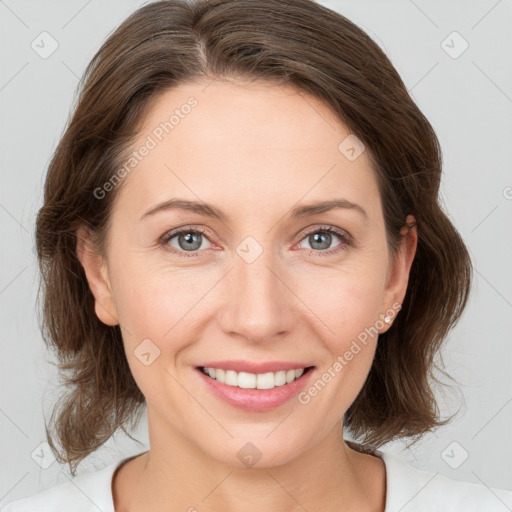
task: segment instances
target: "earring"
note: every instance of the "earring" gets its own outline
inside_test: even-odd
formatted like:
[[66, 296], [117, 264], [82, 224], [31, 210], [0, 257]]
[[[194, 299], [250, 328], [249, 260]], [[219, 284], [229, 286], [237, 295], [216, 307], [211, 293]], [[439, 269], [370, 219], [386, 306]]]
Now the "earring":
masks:
[[391, 325], [391, 318], [389, 316], [385, 316], [384, 321], [385, 323], [389, 325], [390, 323]]

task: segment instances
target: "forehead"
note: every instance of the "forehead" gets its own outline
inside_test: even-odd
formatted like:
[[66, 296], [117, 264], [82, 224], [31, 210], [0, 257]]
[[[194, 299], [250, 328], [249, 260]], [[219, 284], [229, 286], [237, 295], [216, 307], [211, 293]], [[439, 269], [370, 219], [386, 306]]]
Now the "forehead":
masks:
[[[354, 137], [324, 102], [289, 85], [275, 85], [264, 82], [249, 83], [217, 81], [182, 85], [159, 94], [149, 106], [143, 125], [133, 145], [133, 150], [143, 154], [130, 172], [120, 196], [128, 195], [132, 208], [142, 210], [173, 195], [215, 204], [229, 204], [241, 211], [257, 208], [259, 212], [267, 211], [278, 203], [283, 207], [291, 207], [302, 199], [308, 201], [348, 195], [350, 201], [366, 203], [369, 210], [380, 208], [376, 179], [365, 151], [356, 159], [349, 159], [344, 151], [346, 141]], [[250, 191], [251, 202], [246, 201]], [[140, 151], [144, 146], [150, 149]]]

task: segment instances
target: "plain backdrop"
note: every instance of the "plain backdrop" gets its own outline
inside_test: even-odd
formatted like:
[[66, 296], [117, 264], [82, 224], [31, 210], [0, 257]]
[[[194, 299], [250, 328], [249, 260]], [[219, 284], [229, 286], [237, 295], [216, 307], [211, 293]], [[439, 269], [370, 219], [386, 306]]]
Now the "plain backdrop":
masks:
[[[512, 373], [512, 346], [510, 335], [512, 324], [512, 239], [511, 220], [512, 198], [512, 69], [510, 65], [512, 45], [512, 2], [508, 0], [451, 1], [401, 0], [329, 1], [320, 2], [348, 17], [365, 30], [388, 54], [416, 101], [437, 132], [444, 154], [443, 204], [468, 245], [474, 262], [475, 278], [471, 300], [462, 319], [447, 339], [444, 357], [447, 369], [458, 383], [458, 390], [439, 394], [441, 406], [448, 412], [461, 411], [454, 421], [408, 449], [402, 442], [387, 446], [415, 466], [454, 478], [512, 489]], [[43, 180], [48, 163], [68, 119], [79, 77], [98, 48], [112, 30], [143, 2], [132, 0], [47, 0], [43, 2], [23, 0], [0, 0], [0, 105], [1, 111], [0, 140], [1, 170], [0, 206], [1, 246], [0, 275], [1, 354], [0, 439], [0, 504], [66, 480], [67, 468], [52, 461], [45, 442], [44, 420], [58, 391], [55, 368], [50, 364], [39, 330], [35, 304], [38, 279], [33, 244], [34, 219], [41, 202]], [[135, 436], [141, 444], [120, 435], [81, 464], [79, 472], [97, 469], [120, 458], [147, 450], [145, 416]]]

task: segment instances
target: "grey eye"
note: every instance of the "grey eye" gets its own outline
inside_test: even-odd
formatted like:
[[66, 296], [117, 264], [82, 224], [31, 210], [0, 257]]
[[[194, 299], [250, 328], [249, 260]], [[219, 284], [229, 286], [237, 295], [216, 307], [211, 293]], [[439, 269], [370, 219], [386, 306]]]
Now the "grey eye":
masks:
[[343, 240], [342, 236], [334, 232], [323, 229], [318, 229], [306, 235], [303, 239], [303, 241], [307, 241], [310, 246], [305, 248], [320, 251], [324, 251], [333, 248], [332, 245], [336, 238], [341, 242], [339, 245], [341, 245]]
[[[168, 243], [172, 247], [176, 249], [185, 251], [189, 252], [192, 251], [196, 251], [200, 249], [204, 249], [206, 247], [202, 247], [203, 243], [207, 240], [203, 233], [193, 230], [187, 230], [176, 233], [169, 238]], [[177, 245], [172, 242], [176, 239]]]

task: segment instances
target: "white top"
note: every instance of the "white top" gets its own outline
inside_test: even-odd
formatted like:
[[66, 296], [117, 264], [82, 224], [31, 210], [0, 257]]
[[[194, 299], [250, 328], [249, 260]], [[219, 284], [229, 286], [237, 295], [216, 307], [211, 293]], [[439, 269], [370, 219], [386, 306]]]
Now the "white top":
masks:
[[[512, 491], [489, 488], [483, 485], [459, 481], [431, 472], [419, 470], [407, 464], [396, 455], [378, 450], [374, 453], [384, 461], [386, 469], [386, 501], [385, 512], [510, 512], [512, 508]], [[115, 512], [112, 493], [112, 478], [115, 471], [127, 458], [94, 472], [84, 473], [76, 476], [69, 482], [55, 486], [29, 497], [12, 502], [0, 508], [0, 512]]]

